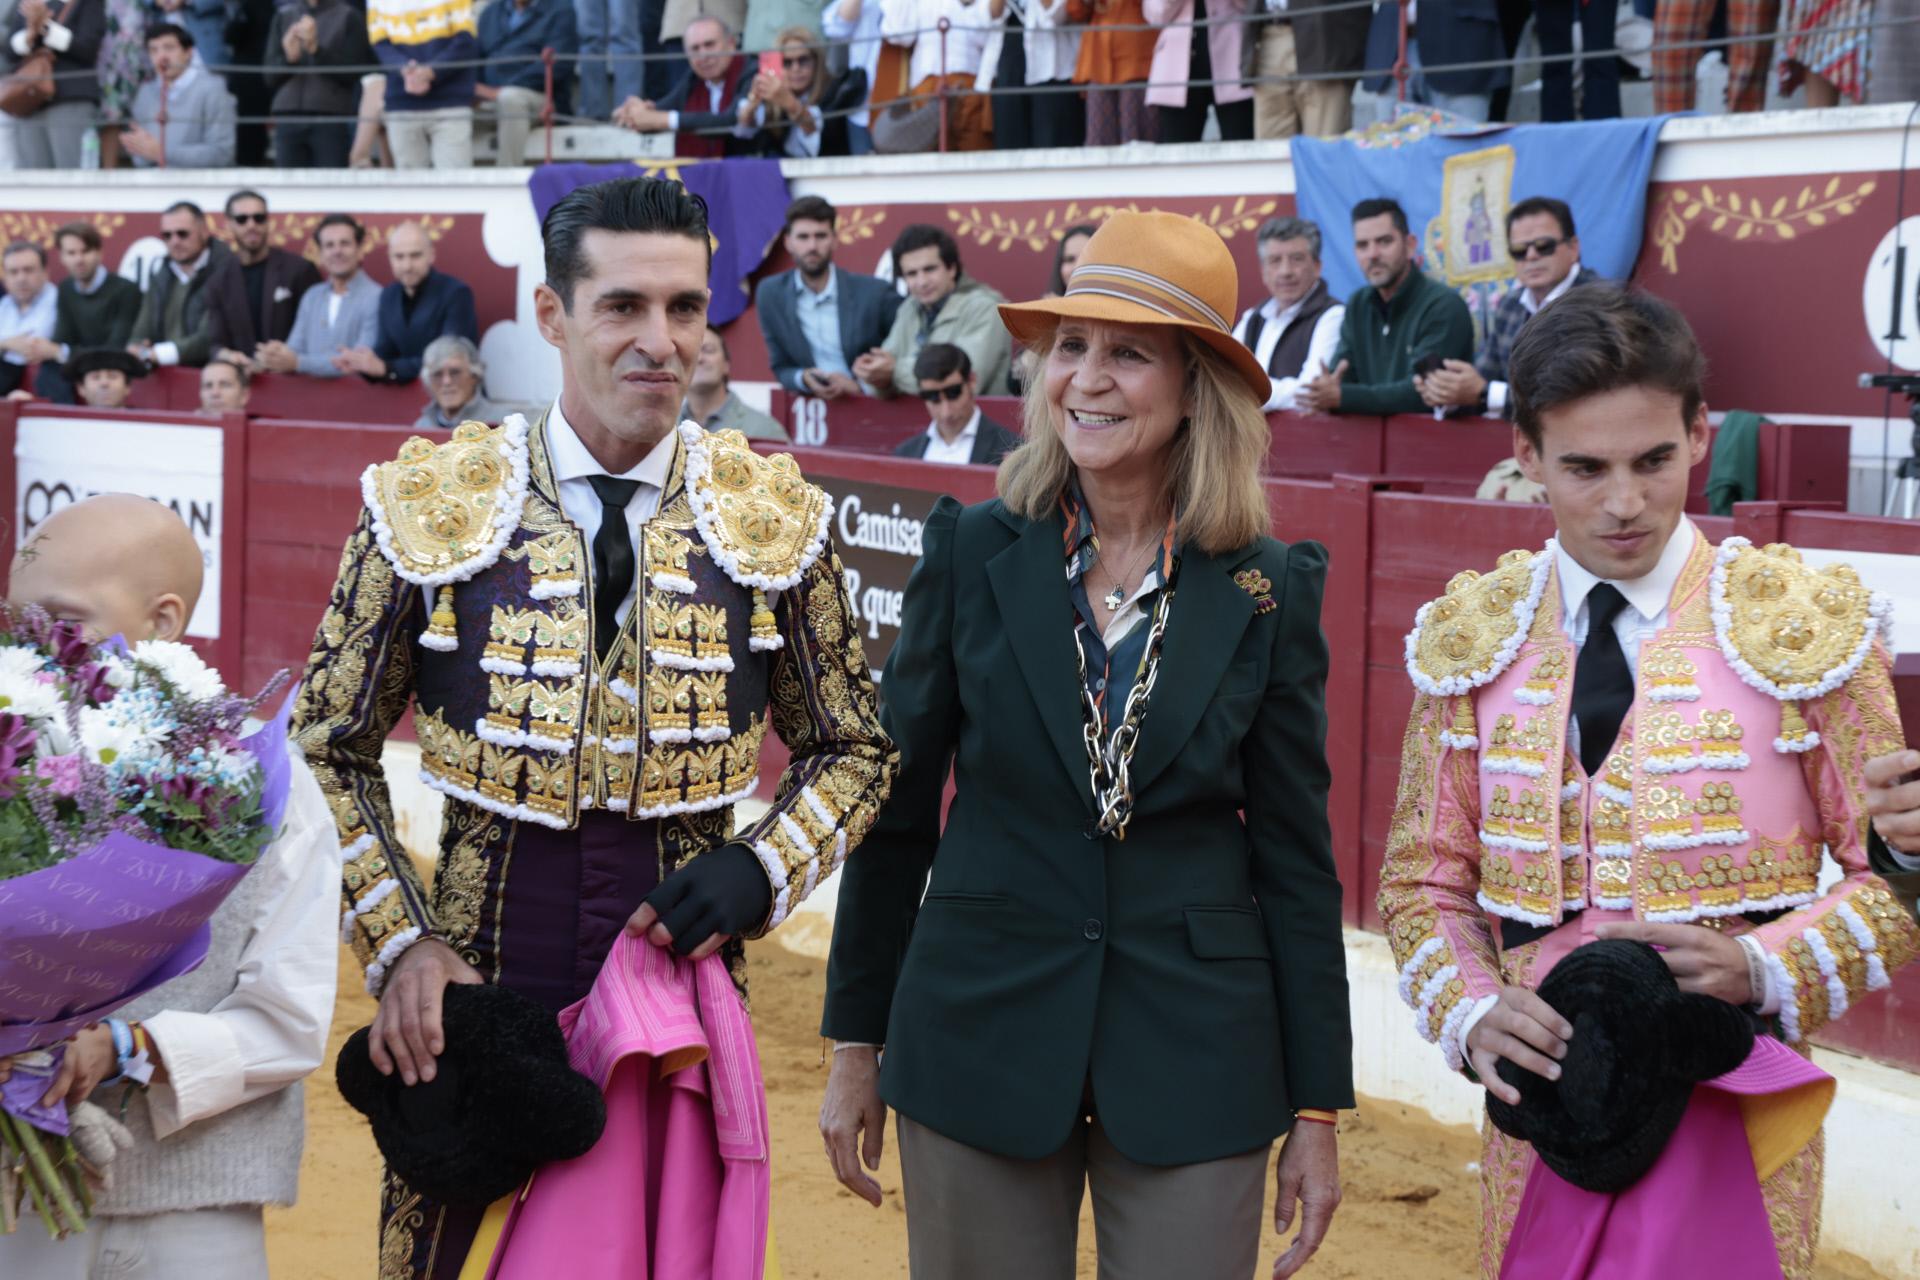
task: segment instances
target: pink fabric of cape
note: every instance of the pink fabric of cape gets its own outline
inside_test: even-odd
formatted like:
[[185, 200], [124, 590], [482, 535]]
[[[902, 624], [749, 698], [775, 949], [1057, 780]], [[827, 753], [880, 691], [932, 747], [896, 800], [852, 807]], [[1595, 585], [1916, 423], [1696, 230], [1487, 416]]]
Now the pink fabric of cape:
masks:
[[573, 1067], [601, 1084], [607, 1100], [607, 1127], [600, 1141], [583, 1157], [541, 1168], [508, 1217], [487, 1280], [600, 1280], [761, 1280], [767, 1252], [771, 1182], [764, 1088], [751, 1024], [722, 959], [716, 954], [694, 964], [622, 933], [588, 997], [560, 1013]]

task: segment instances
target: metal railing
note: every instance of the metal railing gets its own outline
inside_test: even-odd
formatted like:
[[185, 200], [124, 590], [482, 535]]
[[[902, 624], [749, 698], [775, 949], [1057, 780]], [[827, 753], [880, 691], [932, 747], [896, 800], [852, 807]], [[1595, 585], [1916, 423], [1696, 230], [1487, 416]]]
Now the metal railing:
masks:
[[[1209, 78], [1117, 83], [1052, 82], [1009, 86], [995, 83], [985, 97], [1010, 98], [1174, 88], [1256, 87], [1273, 84], [1354, 81], [1384, 76], [1393, 82], [1397, 99], [1405, 102], [1413, 76], [1452, 72], [1516, 70], [1524, 61], [1518, 57], [1413, 65], [1409, 57], [1408, 0], [1383, 0], [1399, 7], [1396, 58], [1391, 67], [1271, 76], [1215, 75]], [[601, 75], [617, 64], [685, 63], [685, 54], [668, 50], [633, 54], [559, 52], [548, 46], [535, 57], [450, 59], [431, 63], [436, 72], [541, 65], [543, 102], [539, 114], [545, 162], [552, 163], [556, 127], [610, 122], [556, 111], [556, 81], [568, 67], [589, 64]], [[1920, 25], [1920, 13], [1841, 24], [1820, 24], [1750, 35], [1671, 40], [1633, 49], [1623, 47], [1537, 55], [1524, 60], [1541, 66], [1688, 50], [1700, 54], [1752, 44], [1767, 45], [1812, 33], [1849, 34]], [[949, 86], [950, 42], [957, 33], [971, 36], [1003, 29], [1002, 23], [964, 24], [942, 17], [935, 26], [872, 36], [813, 40], [816, 49], [840, 49], [882, 41], [898, 45], [908, 37], [938, 39], [939, 84], [925, 95], [913, 84], [899, 100], [937, 101], [939, 152], [950, 148], [950, 103], [979, 91]], [[1274, 16], [1264, 12], [1214, 16], [1177, 23], [1065, 23], [1048, 31], [1159, 32], [1172, 28], [1205, 29], [1226, 25], [1261, 26]], [[361, 65], [219, 65], [205, 68], [220, 76], [298, 75], [361, 76], [398, 73], [394, 65], [378, 62]], [[361, 124], [370, 118], [362, 114], [277, 116], [236, 115], [235, 124]], [[156, 164], [165, 167], [169, 85], [162, 78], [156, 125], [160, 149]], [[1311, 10], [1316, 17], [1344, 10], [1376, 8], [1376, 0], [1343, 0]], [[818, 113], [822, 120], [846, 118], [871, 109], [868, 101], [851, 107]], [[681, 131], [716, 138], [733, 135], [731, 126]], [[54, 79], [94, 78], [95, 71], [54, 71]], [[1017, 35], [1033, 29], [1012, 28]]]

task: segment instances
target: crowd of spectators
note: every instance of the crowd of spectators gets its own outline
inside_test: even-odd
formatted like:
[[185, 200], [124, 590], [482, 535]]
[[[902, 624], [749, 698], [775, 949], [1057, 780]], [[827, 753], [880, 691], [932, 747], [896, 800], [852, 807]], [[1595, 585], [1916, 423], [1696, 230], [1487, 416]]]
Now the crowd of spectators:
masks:
[[260, 192], [240, 189], [223, 206], [230, 242], [214, 235], [205, 212], [189, 201], [174, 202], [158, 218], [165, 255], [145, 269], [143, 284], [111, 272], [102, 259], [103, 238], [94, 224], [79, 221], [59, 227], [53, 239], [65, 278], [51, 283], [45, 247], [20, 239], [0, 249], [5, 292], [0, 298], [0, 395], [115, 408], [125, 404], [134, 381], [160, 367], [200, 368], [201, 403], [211, 413], [244, 408], [255, 376], [263, 372], [326, 379], [356, 376], [374, 384], [420, 383], [427, 395], [418, 425], [451, 427], [464, 417], [495, 421], [506, 409], [485, 395], [476, 310], [470, 286], [436, 268], [433, 239], [418, 222], [401, 222], [385, 238], [391, 283], [381, 287], [362, 267], [370, 233], [352, 214], [334, 213], [320, 219], [312, 233], [313, 257], [272, 244], [271, 210]]
[[1538, 116], [1549, 121], [1618, 117], [1624, 78], [1651, 79], [1654, 111], [1692, 110], [1704, 47], [1724, 33], [1725, 109], [1750, 112], [1765, 105], [1770, 74], [1811, 106], [1920, 97], [1920, 23], [1895, 0], [926, 0], [446, 0], [425, 23], [410, 0], [187, 0], [0, 0], [0, 73], [30, 73], [51, 57], [52, 95], [18, 98], [0, 118], [0, 168], [259, 165], [330, 167], [465, 168], [475, 163], [477, 130], [501, 166], [526, 162], [532, 132], [549, 120], [672, 135], [678, 156], [814, 157], [936, 149], [973, 150], [1336, 135], [1352, 125], [1356, 87], [1391, 95], [1404, 45], [1407, 98], [1476, 121], [1508, 119], [1515, 97], [1514, 71], [1538, 54]]

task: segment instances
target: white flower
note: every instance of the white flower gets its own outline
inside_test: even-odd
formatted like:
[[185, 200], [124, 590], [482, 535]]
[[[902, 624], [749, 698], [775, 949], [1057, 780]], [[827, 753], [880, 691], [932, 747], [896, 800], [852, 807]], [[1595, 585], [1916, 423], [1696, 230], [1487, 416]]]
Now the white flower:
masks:
[[189, 646], [177, 642], [146, 640], [133, 647], [132, 658], [136, 664], [148, 667], [164, 678], [178, 696], [190, 701], [201, 702], [222, 696], [226, 691], [219, 675], [206, 665]]
[[117, 690], [123, 690], [132, 686], [133, 674], [126, 662], [117, 654], [103, 649], [99, 655], [99, 661], [105, 673], [106, 684]]
[[34, 674], [23, 674], [0, 666], [0, 710], [34, 721], [45, 721], [60, 718], [63, 713], [63, 699], [58, 685], [41, 679]]
[[79, 713], [79, 725], [82, 748], [89, 758], [103, 765], [132, 766], [145, 762], [154, 752], [163, 736], [152, 727], [116, 714], [116, 705], [84, 708]]
[[30, 678], [45, 668], [47, 659], [40, 651], [16, 645], [0, 646], [0, 677]]
[[64, 716], [56, 716], [41, 726], [35, 754], [40, 757], [71, 754], [74, 749], [73, 738]]

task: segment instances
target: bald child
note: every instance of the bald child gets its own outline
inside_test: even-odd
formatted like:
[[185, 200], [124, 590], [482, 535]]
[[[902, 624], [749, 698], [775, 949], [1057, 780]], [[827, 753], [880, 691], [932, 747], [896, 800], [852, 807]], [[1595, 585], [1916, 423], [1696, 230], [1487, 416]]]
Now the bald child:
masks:
[[[110, 1187], [97, 1198], [94, 1220], [85, 1233], [54, 1242], [29, 1217], [14, 1235], [0, 1236], [0, 1276], [55, 1280], [256, 1280], [267, 1275], [262, 1207], [294, 1201], [305, 1125], [299, 1081], [322, 1062], [335, 991], [338, 838], [323, 796], [300, 755], [288, 748], [294, 771], [281, 833], [211, 920], [211, 950], [202, 965], [74, 1036], [47, 1100], [94, 1101], [122, 1118], [136, 1140], [112, 1162]], [[181, 639], [202, 587], [203, 563], [199, 547], [178, 517], [160, 503], [125, 495], [103, 495], [63, 508], [40, 524], [12, 562], [7, 598], [80, 623], [95, 640], [119, 635], [128, 643]], [[153, 1047], [153, 1077], [145, 1087], [114, 1080], [126, 1064], [114, 1047], [138, 1023]]]

